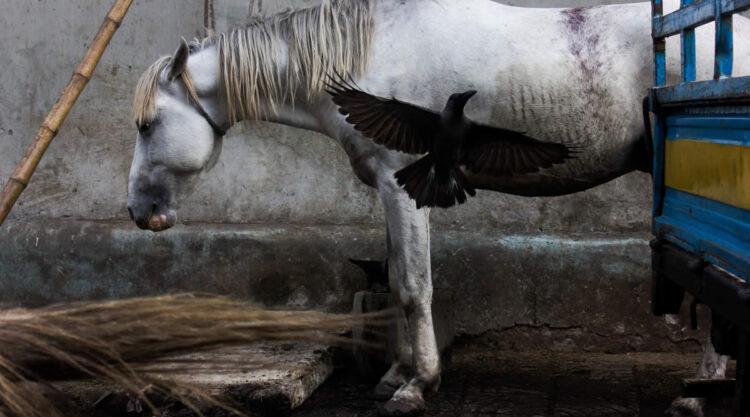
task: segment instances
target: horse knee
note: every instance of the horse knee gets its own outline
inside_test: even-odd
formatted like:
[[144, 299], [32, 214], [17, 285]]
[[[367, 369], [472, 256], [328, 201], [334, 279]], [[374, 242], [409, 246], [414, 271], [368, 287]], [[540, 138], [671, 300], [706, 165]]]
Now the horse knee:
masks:
[[407, 319], [410, 323], [415, 320], [419, 320], [424, 317], [431, 315], [431, 292], [428, 294], [423, 292], [419, 293], [415, 293], [412, 291], [406, 291], [402, 290], [399, 295], [401, 306]]
[[704, 417], [703, 410], [703, 400], [696, 398], [682, 398], [680, 397], [673, 401], [669, 408], [665, 412], [664, 414], [669, 417]]

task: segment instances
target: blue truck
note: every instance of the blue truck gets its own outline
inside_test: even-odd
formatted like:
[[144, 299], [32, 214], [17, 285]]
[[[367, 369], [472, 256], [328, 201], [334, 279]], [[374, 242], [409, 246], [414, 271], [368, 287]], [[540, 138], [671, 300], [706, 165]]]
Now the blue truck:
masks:
[[[705, 396], [727, 392], [734, 397], [734, 411], [737, 416], [750, 416], [750, 274], [750, 77], [732, 77], [733, 51], [732, 15], [750, 8], [750, 0], [681, 0], [681, 7], [672, 13], [663, 14], [662, 0], [652, 0], [652, 33], [654, 44], [654, 88], [649, 91], [648, 104], [653, 116], [653, 183], [652, 300], [653, 313], [657, 315], [678, 313], [686, 292], [694, 296], [691, 311], [694, 318], [695, 304], [702, 303], [711, 308], [711, 339], [718, 352], [737, 359], [736, 378], [718, 381], [687, 381], [682, 384], [685, 396]], [[712, 80], [696, 81], [695, 28], [705, 24], [715, 24], [715, 49], [714, 76]], [[681, 42], [681, 76], [679, 84], [666, 85], [665, 39], [679, 34]]]

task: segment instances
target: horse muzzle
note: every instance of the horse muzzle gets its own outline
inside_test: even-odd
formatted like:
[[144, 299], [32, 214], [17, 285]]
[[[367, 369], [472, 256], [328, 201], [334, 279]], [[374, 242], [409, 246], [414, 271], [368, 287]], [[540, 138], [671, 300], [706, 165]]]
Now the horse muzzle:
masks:
[[165, 230], [175, 225], [177, 219], [175, 210], [160, 207], [155, 204], [140, 207], [133, 205], [128, 205], [128, 212], [131, 218], [136, 224], [138, 228], [145, 230], [150, 230], [156, 232]]

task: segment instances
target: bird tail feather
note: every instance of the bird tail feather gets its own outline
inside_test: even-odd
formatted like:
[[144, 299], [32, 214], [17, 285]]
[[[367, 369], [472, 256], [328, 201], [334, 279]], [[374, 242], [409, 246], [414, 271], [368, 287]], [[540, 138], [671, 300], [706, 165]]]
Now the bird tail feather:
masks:
[[447, 175], [437, 175], [432, 157], [428, 154], [418, 160], [395, 173], [396, 182], [405, 189], [410, 197], [415, 200], [417, 208], [428, 207], [438, 207], [445, 208], [464, 203], [467, 199], [466, 194], [474, 197], [476, 193], [459, 167], [452, 167]]

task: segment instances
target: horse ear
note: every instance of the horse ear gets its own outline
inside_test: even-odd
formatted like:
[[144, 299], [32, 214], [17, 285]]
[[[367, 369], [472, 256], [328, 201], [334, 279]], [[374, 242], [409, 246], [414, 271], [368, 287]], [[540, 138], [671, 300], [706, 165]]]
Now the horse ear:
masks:
[[181, 38], [181, 42], [174, 54], [168, 74], [168, 80], [173, 81], [174, 79], [182, 74], [186, 67], [187, 62], [189, 54], [189, 47], [187, 41], [183, 38]]

